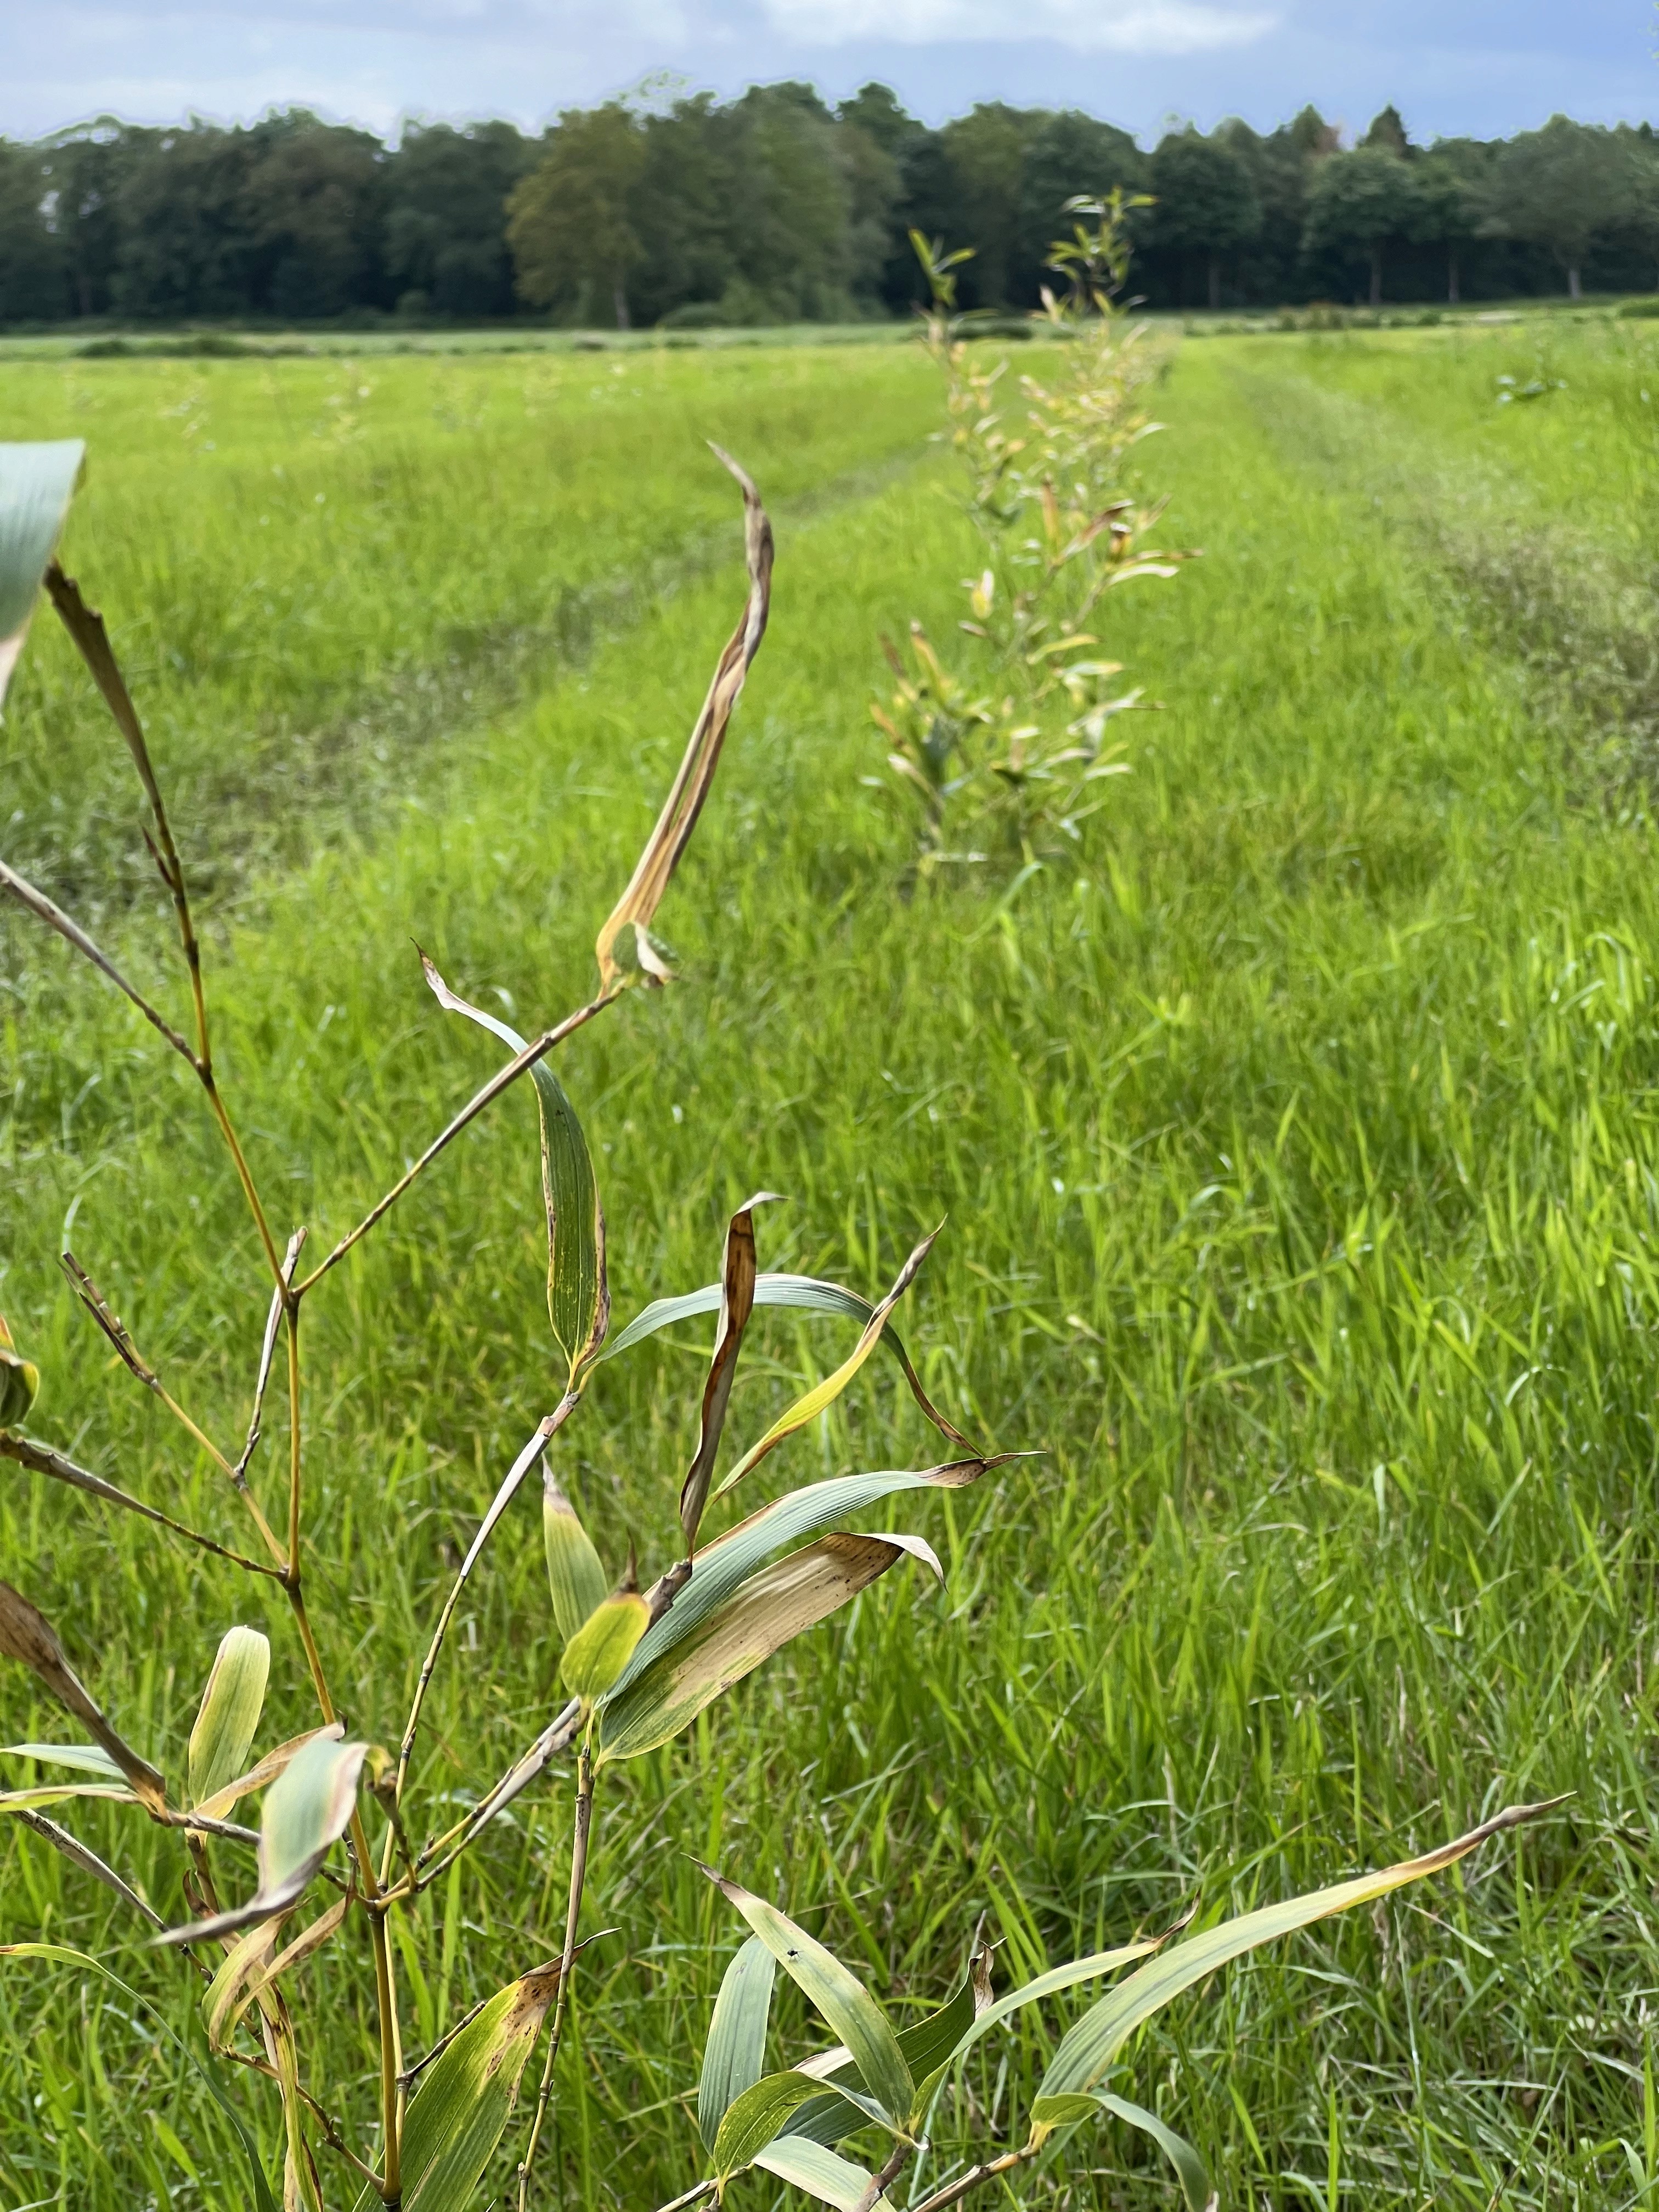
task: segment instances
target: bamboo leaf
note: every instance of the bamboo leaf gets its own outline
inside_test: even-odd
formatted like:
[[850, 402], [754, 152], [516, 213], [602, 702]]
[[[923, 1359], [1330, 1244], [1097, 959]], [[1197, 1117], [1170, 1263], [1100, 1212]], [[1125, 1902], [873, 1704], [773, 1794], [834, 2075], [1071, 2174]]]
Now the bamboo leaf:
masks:
[[123, 1778], [123, 1770], [106, 1751], [97, 1746], [21, 1743], [0, 1747], [0, 1755], [27, 1758], [97, 1775], [118, 1784]]
[[750, 1936], [737, 1951], [722, 1979], [706, 2042], [699, 2087], [697, 2124], [705, 2148], [712, 2151], [723, 2118], [735, 2099], [763, 2078], [764, 2048], [776, 1964], [757, 1936]]
[[133, 1990], [100, 1960], [79, 1950], [51, 1943], [23, 1942], [0, 1946], [0, 1957], [27, 1959], [72, 1966], [80, 1972], [97, 1974], [118, 1991], [129, 2002], [154, 2015], [162, 2033], [200, 2077], [210, 2094], [225, 2114], [240, 2142], [246, 2160], [255, 2212], [277, 2212], [276, 2204], [249, 2131], [216, 2079], [212, 2069], [204, 2065], [191, 2047], [179, 2038], [163, 2013], [153, 2002]]
[[15, 1816], [81, 1870], [88, 1874], [108, 1887], [154, 1928], [160, 1929], [165, 1924], [147, 1902], [111, 1866], [79, 1839], [40, 1813], [28, 1808], [16, 1808]]
[[0, 1794], [0, 1815], [26, 1812], [38, 1808], [77, 1799], [96, 1800], [136, 1803], [140, 1801], [125, 1784], [118, 1787], [101, 1784], [47, 1784]]
[[241, 1771], [261, 1717], [270, 1668], [270, 1641], [258, 1631], [238, 1626], [228, 1631], [221, 1644], [204, 1689], [188, 1749], [188, 1795], [193, 1806], [212, 1797]]
[[756, 1249], [752, 1212], [759, 1205], [775, 1200], [776, 1194], [763, 1192], [744, 1201], [728, 1224], [720, 1286], [720, 1322], [702, 1406], [699, 1447], [682, 1486], [679, 1510], [688, 1559], [695, 1552], [697, 1532], [715, 1463], [743, 1339], [754, 1304], [757, 1277]]
[[1564, 1800], [1509, 1808], [1466, 1834], [1424, 1856], [1228, 1920], [1176, 1946], [1158, 1960], [1143, 1966], [1077, 2021], [1060, 2041], [1040, 2087], [1040, 2099], [1092, 2090], [1134, 2030], [1193, 1985], [1255, 1948], [1440, 1871], [1461, 1859], [1493, 1835], [1537, 1818]]
[[625, 981], [625, 970], [642, 971], [652, 980], [662, 980], [650, 956], [649, 927], [693, 831], [715, 774], [729, 720], [768, 623], [774, 554], [772, 530], [755, 487], [737, 463], [717, 446], [711, 449], [738, 483], [744, 500], [749, 592], [743, 617], [724, 649], [669, 794], [623, 894], [600, 932], [595, 946], [602, 990], [608, 993]]
[[610, 1587], [599, 1557], [550, 1464], [544, 1472], [544, 1537], [555, 1625], [562, 1641], [568, 1644], [606, 1596]]
[[1012, 1455], [966, 1459], [919, 1471], [881, 1471], [838, 1478], [805, 1486], [765, 1505], [703, 1547], [667, 1610], [659, 1613], [637, 1646], [626, 1670], [607, 1694], [606, 1703], [613, 1706], [643, 1671], [693, 1633], [734, 1595], [760, 1563], [787, 1544], [890, 1496], [912, 1490], [964, 1487]]
[[317, 1740], [338, 1741], [343, 1735], [343, 1725], [337, 1722], [318, 1729], [307, 1731], [274, 1748], [259, 1760], [253, 1768], [228, 1783], [195, 1808], [203, 1817], [218, 1820], [226, 1818], [241, 1797], [262, 1789], [276, 1780], [301, 1750]]
[[258, 1886], [247, 1904], [168, 1934], [160, 1941], [174, 1945], [222, 1936], [280, 1914], [294, 1904], [320, 1867], [330, 1848], [343, 1835], [356, 1808], [358, 1778], [368, 1747], [363, 1742], [342, 1742], [331, 1731], [320, 1731], [297, 1750], [267, 1792], [263, 1810], [258, 1851]]
[[[968, 1976], [943, 2007], [897, 2033], [897, 2041], [918, 2086], [917, 2111], [924, 2118], [963, 2037], [990, 2002], [989, 1955], [981, 1944], [974, 1951]], [[828, 2095], [817, 2106], [804, 2107], [794, 2118], [787, 2132], [830, 2147], [841, 2140], [856, 2124], [840, 2098]], [[822, 2057], [812, 2061], [812, 2069], [823, 2081], [840, 2087], [854, 2074], [849, 2053], [842, 2068], [830, 2069]]]
[[256, 1965], [240, 1993], [234, 1998], [222, 2023], [222, 2039], [226, 2043], [249, 2007], [258, 2001], [267, 1990], [283, 1976], [293, 1971], [331, 1940], [343, 1925], [354, 1897], [349, 1891], [311, 1923], [274, 1959]]
[[757, 2154], [753, 2164], [841, 2212], [857, 2212], [876, 2186], [876, 2176], [818, 2142], [787, 2130]]
[[[735, 2097], [721, 2118], [712, 2149], [714, 2168], [722, 2182], [746, 2170], [781, 2133], [799, 2107], [823, 2095], [823, 2083], [814, 2075], [798, 2069], [769, 2075], [752, 2084]], [[854, 2125], [863, 2124], [864, 2111], [848, 2106], [849, 2118]]]
[[[549, 1243], [548, 1304], [554, 1339], [568, 1364], [568, 1385], [598, 1352], [609, 1327], [610, 1303], [605, 1261], [605, 1224], [588, 1147], [574, 1109], [545, 1057], [533, 1063], [530, 1071], [537, 1092], [541, 1137], [541, 1160]], [[420, 955], [426, 980], [441, 1005], [485, 1028], [518, 1054], [527, 1042], [508, 1024], [453, 993], [424, 951]]]
[[0, 1430], [9, 1428], [26, 1419], [38, 1395], [40, 1377], [38, 1366], [18, 1352], [3, 1316], [0, 1314]]
[[72, 497], [84, 471], [84, 441], [72, 440], [38, 443], [0, 443], [0, 702], [19, 657], [48, 563], [53, 556]]
[[500, 2141], [516, 2102], [520, 2078], [557, 1989], [561, 1967], [556, 1960], [514, 1982], [489, 2000], [433, 2063], [409, 2106], [403, 2141], [403, 2212], [463, 2212]]
[[1153, 2138], [1164, 2152], [1176, 2172], [1188, 2212], [1214, 2212], [1218, 2201], [1201, 2160], [1192, 2144], [1148, 2109], [1109, 2093], [1100, 2093], [1037, 2099], [1031, 2113], [1034, 2140], [1055, 2130], [1091, 2116], [1096, 2110], [1105, 2110]]
[[[902, 2133], [912, 2124], [915, 2093], [913, 2077], [887, 2018], [864, 1985], [827, 1949], [771, 1904], [706, 1866], [702, 1869], [741, 1915], [848, 2049], [866, 2087], [890, 2125]], [[814, 2083], [814, 2094], [822, 2094], [823, 2084]]]
[[873, 1309], [851, 1354], [834, 1372], [796, 1401], [739, 1461], [714, 1493], [717, 1498], [730, 1491], [777, 1445], [810, 1423], [839, 1397], [866, 1361], [880, 1337], [890, 1311], [914, 1279], [938, 1235], [937, 1230], [921, 1241], [910, 1254], [887, 1297]]
[[572, 1694], [590, 1700], [599, 1697], [616, 1681], [647, 1626], [649, 1615], [646, 1601], [635, 1591], [623, 1591], [605, 1599], [567, 1645], [561, 1665], [561, 1679]]
[[611, 1760], [638, 1756], [677, 1735], [704, 1708], [797, 1636], [837, 1610], [906, 1555], [920, 1558], [943, 1580], [938, 1559], [921, 1539], [911, 1536], [835, 1534], [758, 1571], [699, 1629], [629, 1681], [627, 1690], [606, 1705], [601, 1721], [601, 1754]]
[[[754, 1304], [809, 1311], [867, 1323], [877, 1307], [853, 1291], [819, 1279], [785, 1273], [760, 1273], [756, 1278]], [[652, 1302], [596, 1356], [593, 1365], [600, 1364], [663, 1328], [720, 1309], [724, 1285], [716, 1282], [689, 1293]], [[902, 1341], [890, 1320], [880, 1340], [896, 1359], [920, 1409], [933, 1426], [954, 1442], [966, 1446], [968, 1439], [931, 1404]]]
[[279, 1915], [256, 1923], [231, 1944], [201, 1997], [201, 2008], [211, 2050], [222, 2053], [228, 2039], [222, 2031], [231, 2008], [246, 1979], [272, 1956], [283, 1916]]
[[119, 1736], [70, 1668], [55, 1631], [41, 1613], [9, 1585], [0, 1582], [0, 1653], [27, 1666], [52, 1696], [85, 1725], [118, 1766], [141, 1802], [154, 1814], [164, 1810], [166, 1801], [162, 1777]]

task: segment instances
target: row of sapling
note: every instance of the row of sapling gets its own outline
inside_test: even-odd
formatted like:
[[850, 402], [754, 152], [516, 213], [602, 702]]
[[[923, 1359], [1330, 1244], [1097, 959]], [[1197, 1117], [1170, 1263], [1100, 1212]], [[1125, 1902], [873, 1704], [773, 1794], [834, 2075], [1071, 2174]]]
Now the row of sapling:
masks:
[[924, 337], [945, 382], [949, 440], [968, 473], [967, 514], [981, 539], [980, 571], [963, 583], [969, 610], [957, 627], [968, 643], [942, 650], [914, 620], [904, 652], [885, 641], [896, 689], [872, 712], [891, 746], [888, 765], [916, 807], [921, 867], [988, 860], [998, 850], [1027, 858], [1057, 837], [1073, 838], [1101, 802], [1102, 781], [1124, 770], [1111, 728], [1119, 715], [1145, 703], [1141, 690], [1120, 689], [1122, 663], [1101, 657], [1099, 628], [1106, 594], [1133, 579], [1172, 576], [1189, 552], [1153, 550], [1147, 542], [1165, 502], [1144, 499], [1128, 480], [1135, 450], [1158, 429], [1144, 403], [1158, 367], [1144, 326], [1127, 322], [1118, 307], [1129, 266], [1128, 216], [1149, 200], [1116, 192], [1067, 202], [1073, 231], [1049, 249], [1057, 286], [1045, 289], [1036, 330], [1058, 341], [1049, 371], [1018, 379], [1019, 405], [1011, 412], [1002, 403], [1007, 358], [992, 361], [973, 342], [975, 317], [957, 313], [956, 270], [972, 255], [911, 234], [932, 295]]
[[[550, 1062], [556, 1047], [630, 990], [668, 977], [652, 923], [711, 787], [732, 712], [767, 624], [774, 544], [762, 503], [741, 469], [749, 591], [657, 824], [597, 944], [598, 985], [587, 1001], [527, 1040], [453, 993], [428, 960], [424, 975], [443, 1006], [489, 1030], [507, 1055], [356, 1225], [307, 1268], [304, 1231], [274, 1222], [216, 1071], [201, 942], [157, 774], [103, 625], [54, 556], [82, 453], [67, 445], [0, 447], [0, 680], [11, 670], [41, 584], [84, 659], [131, 753], [149, 813], [146, 834], [175, 915], [191, 1012], [180, 1027], [46, 894], [0, 862], [0, 885], [118, 988], [196, 1077], [234, 1164], [270, 1278], [263, 1328], [249, 1316], [252, 1372], [245, 1442], [215, 1439], [169, 1392], [85, 1267], [63, 1255], [72, 1290], [132, 1376], [161, 1401], [222, 1474], [226, 1510], [246, 1516], [245, 1552], [75, 1462], [25, 1428], [40, 1379], [21, 1348], [0, 1336], [0, 1457], [103, 1510], [141, 1515], [173, 1540], [280, 1591], [315, 1692], [314, 1724], [279, 1743], [261, 1729], [271, 1651], [264, 1634], [232, 1624], [210, 1668], [184, 1757], [135, 1747], [78, 1677], [56, 1629], [30, 1598], [0, 1583], [0, 1653], [22, 1663], [77, 1725], [76, 1741], [13, 1745], [7, 1754], [45, 1778], [0, 1795], [0, 1810], [123, 1900], [136, 1929], [197, 1978], [211, 2054], [202, 2064], [246, 2153], [248, 2203], [275, 2212], [255, 2124], [227, 2094], [226, 2081], [262, 2075], [279, 2099], [284, 2133], [282, 2203], [314, 2212], [343, 2197], [420, 2212], [457, 2212], [474, 2198], [522, 2102], [517, 2204], [530, 2203], [578, 1943], [595, 1790], [608, 1768], [669, 1741], [723, 1692], [907, 1558], [941, 1572], [922, 1538], [845, 1527], [881, 1500], [974, 1483], [998, 1463], [931, 1404], [890, 1317], [928, 1252], [924, 1237], [878, 1304], [832, 1283], [758, 1269], [753, 1198], [731, 1218], [718, 1281], [657, 1302], [611, 1336], [604, 1211], [581, 1123]], [[498, 1486], [431, 1628], [396, 1750], [346, 1735], [306, 1601], [308, 1547], [301, 1316], [337, 1267], [459, 1136], [526, 1073], [537, 1092], [548, 1238], [548, 1304], [560, 1387]], [[718, 1874], [710, 1875], [753, 1932], [727, 1971], [714, 2008], [697, 2106], [711, 2171], [687, 2193], [695, 2201], [757, 2167], [845, 2212], [870, 2209], [925, 2148], [939, 2093], [975, 2041], [1017, 2011], [1131, 1964], [1137, 1969], [1064, 2033], [1020, 2140], [939, 2181], [929, 2212], [1053, 2149], [1102, 2112], [1149, 2132], [1173, 2160], [1191, 2205], [1211, 2201], [1198, 2155], [1159, 2115], [1119, 2094], [1123, 2053], [1143, 2021], [1250, 1947], [1436, 1871], [1540, 1808], [1515, 1808], [1424, 1857], [1238, 1918], [1140, 1936], [995, 1997], [982, 1949], [954, 1997], [917, 2023], [896, 2029], [868, 1988], [778, 1909]], [[524, 1483], [541, 1470], [550, 1626], [560, 1641], [562, 1701], [505, 1774], [473, 1776], [471, 1809], [447, 1825], [410, 1784], [424, 1703], [460, 1598]], [[518, 1798], [574, 1759], [568, 1912], [535, 1957], [503, 1960], [501, 1988], [430, 2051], [407, 2048], [389, 1920], [407, 1913], [410, 1942], [424, 1936], [411, 1905]], [[558, 1474], [563, 1437], [601, 1364], [663, 1328], [702, 1314], [715, 1322], [698, 1431], [679, 1490], [681, 1547], [653, 1581], [601, 1560]], [[782, 1492], [708, 1538], [704, 1521], [845, 1390], [880, 1348], [955, 1455], [921, 1471], [851, 1473]], [[370, 2139], [349, 2141], [320, 2065], [340, 2036], [310, 2036], [296, 1968], [354, 1923], [367, 1927], [380, 2116]], [[757, 1310], [771, 1305], [859, 1326], [851, 1351], [716, 1476], [737, 1364]], [[118, 1802], [175, 1835], [183, 1913], [166, 1912], [56, 1818], [88, 1798]], [[781, 2071], [765, 2064], [775, 1964], [797, 1980], [838, 2042]], [[258, 1454], [268, 1380], [279, 1356], [287, 1365], [287, 1446], [274, 1470]], [[56, 1960], [84, 1977], [117, 1978], [108, 1960], [47, 1943], [11, 1942], [0, 1954]], [[520, 2098], [526, 2071], [544, 2033], [539, 2095]], [[234, 1817], [257, 1800], [257, 1827]]]

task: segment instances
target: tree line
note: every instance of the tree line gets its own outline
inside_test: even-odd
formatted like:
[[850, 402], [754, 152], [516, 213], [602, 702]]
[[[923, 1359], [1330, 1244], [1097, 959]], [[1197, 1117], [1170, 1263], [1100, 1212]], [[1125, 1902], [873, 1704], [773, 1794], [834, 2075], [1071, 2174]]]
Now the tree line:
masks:
[[708, 94], [569, 111], [538, 137], [506, 123], [406, 125], [396, 145], [293, 109], [244, 127], [139, 128], [107, 117], [31, 144], [0, 140], [0, 323], [45, 325], [82, 318], [456, 322], [532, 315], [565, 323], [683, 325], [860, 319], [903, 314], [922, 295], [909, 230], [975, 249], [960, 283], [965, 307], [1018, 312], [1039, 302], [1048, 250], [1069, 196], [1120, 186], [1154, 203], [1134, 210], [1134, 289], [1155, 307], [1261, 307], [1313, 301], [1465, 300], [1584, 290], [1649, 290], [1659, 282], [1659, 149], [1650, 126], [1584, 126], [1561, 116], [1508, 140], [1443, 139], [1419, 147], [1389, 106], [1352, 148], [1312, 106], [1266, 135], [1239, 120], [1169, 132], [1152, 149], [1090, 114], [988, 103], [933, 130], [876, 83], [831, 107], [808, 85], [781, 82], [722, 101]]

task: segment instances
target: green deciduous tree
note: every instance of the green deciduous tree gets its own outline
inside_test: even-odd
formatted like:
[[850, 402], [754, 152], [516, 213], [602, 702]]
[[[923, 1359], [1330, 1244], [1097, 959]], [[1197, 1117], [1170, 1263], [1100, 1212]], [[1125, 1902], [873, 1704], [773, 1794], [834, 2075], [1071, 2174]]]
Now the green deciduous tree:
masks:
[[1346, 258], [1362, 255], [1369, 262], [1370, 304], [1381, 303], [1384, 248], [1390, 241], [1410, 236], [1419, 222], [1421, 201], [1413, 168], [1397, 155], [1369, 146], [1332, 155], [1321, 164], [1310, 189], [1303, 246], [1309, 254], [1334, 253]]
[[639, 118], [621, 102], [611, 102], [592, 111], [567, 111], [550, 133], [542, 162], [518, 185], [509, 198], [507, 236], [515, 261], [520, 292], [532, 304], [546, 307], [568, 299], [606, 301], [619, 328], [629, 325], [627, 277], [644, 251], [634, 219], [632, 199], [645, 163], [645, 138]]
[[1540, 131], [1521, 134], [1504, 149], [1497, 166], [1492, 228], [1496, 233], [1540, 246], [1548, 252], [1566, 276], [1570, 297], [1580, 298], [1583, 264], [1598, 233], [1613, 227], [1637, 183], [1628, 155], [1610, 130], [1581, 125], [1558, 113]]
[[1212, 310], [1220, 307], [1221, 259], [1253, 240], [1261, 227], [1261, 210], [1249, 168], [1232, 146], [1221, 138], [1206, 138], [1191, 128], [1165, 136], [1151, 158], [1150, 188], [1157, 204], [1152, 222], [1155, 244], [1184, 262], [1198, 257], [1206, 266], [1208, 304]]

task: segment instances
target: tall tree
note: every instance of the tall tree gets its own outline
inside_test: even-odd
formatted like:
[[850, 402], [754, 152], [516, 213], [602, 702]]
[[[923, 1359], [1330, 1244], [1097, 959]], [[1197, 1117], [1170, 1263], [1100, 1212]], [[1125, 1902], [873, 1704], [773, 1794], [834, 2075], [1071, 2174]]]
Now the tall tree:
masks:
[[40, 149], [0, 140], [0, 321], [52, 320], [64, 313], [66, 294], [64, 259], [59, 242], [47, 225], [44, 205], [49, 184]]
[[1223, 139], [1204, 137], [1191, 127], [1164, 137], [1152, 156], [1149, 183], [1156, 204], [1152, 216], [1154, 242], [1182, 263], [1200, 257], [1206, 264], [1208, 303], [1212, 309], [1219, 308], [1222, 259], [1254, 239], [1261, 227], [1261, 210], [1249, 167], [1237, 152]]
[[940, 136], [948, 159], [957, 214], [954, 241], [972, 246], [975, 257], [963, 272], [963, 291], [968, 304], [988, 308], [1008, 306], [1018, 260], [1018, 221], [1022, 175], [1027, 147], [1042, 125], [1041, 115], [995, 101], [977, 105], [968, 115], [946, 125]]
[[1399, 156], [1372, 147], [1333, 155], [1320, 166], [1311, 187], [1304, 236], [1304, 251], [1311, 255], [1334, 254], [1346, 259], [1359, 255], [1370, 264], [1370, 301], [1374, 307], [1381, 302], [1384, 249], [1390, 241], [1410, 236], [1420, 222], [1420, 200], [1413, 168]]
[[1446, 257], [1446, 299], [1450, 305], [1460, 302], [1462, 266], [1464, 255], [1481, 234], [1491, 212], [1491, 165], [1486, 147], [1468, 139], [1440, 141], [1419, 160], [1413, 174], [1419, 202], [1413, 235], [1421, 243], [1437, 246]]
[[1391, 103], [1385, 106], [1372, 120], [1359, 144], [1390, 153], [1402, 159], [1409, 157], [1414, 151], [1398, 109]]
[[82, 317], [109, 313], [120, 246], [120, 210], [127, 187], [161, 134], [131, 126], [106, 115], [56, 135], [46, 142], [45, 167], [52, 204], [52, 226], [63, 255], [70, 290], [69, 311]]
[[509, 314], [515, 307], [513, 264], [505, 234], [507, 198], [536, 163], [538, 149], [510, 123], [496, 121], [458, 129], [447, 125], [410, 124], [386, 167], [384, 253], [394, 298], [405, 301], [408, 311], [428, 309], [454, 319]]
[[1025, 147], [1020, 171], [1018, 221], [1010, 282], [1010, 296], [1023, 305], [1036, 305], [1042, 285], [1054, 281], [1046, 264], [1052, 243], [1071, 227], [1063, 211], [1068, 199], [1079, 195], [1102, 196], [1117, 186], [1135, 192], [1146, 188], [1147, 160], [1128, 132], [1073, 109], [1036, 118], [1036, 125]]
[[248, 189], [258, 143], [248, 130], [227, 131], [194, 118], [187, 129], [158, 133], [123, 185], [118, 210], [118, 244], [111, 286], [112, 307], [137, 318], [176, 319], [241, 314], [251, 307], [256, 251]]
[[1634, 179], [1629, 159], [1613, 133], [1603, 127], [1581, 125], [1558, 113], [1540, 131], [1521, 134], [1505, 147], [1496, 167], [1492, 222], [1494, 232], [1538, 245], [1549, 252], [1566, 275], [1570, 298], [1579, 299], [1583, 262], [1597, 234], [1613, 225], [1633, 191]]
[[323, 124], [305, 111], [291, 111], [258, 125], [245, 193], [252, 261], [250, 269], [250, 305], [288, 319], [326, 318], [374, 301], [379, 289], [384, 147], [368, 133]]
[[644, 251], [633, 216], [631, 198], [645, 165], [645, 138], [639, 118], [623, 104], [614, 101], [591, 111], [566, 111], [548, 137], [546, 151], [539, 165], [517, 185], [508, 199], [507, 234], [515, 261], [520, 291], [531, 303], [546, 307], [573, 297], [579, 305], [605, 297], [621, 329], [630, 324], [626, 279]]

